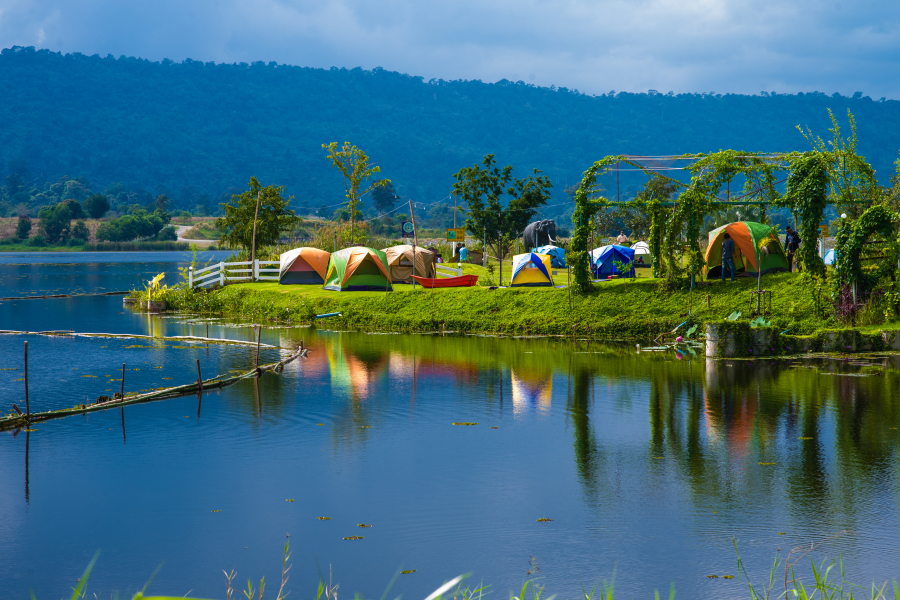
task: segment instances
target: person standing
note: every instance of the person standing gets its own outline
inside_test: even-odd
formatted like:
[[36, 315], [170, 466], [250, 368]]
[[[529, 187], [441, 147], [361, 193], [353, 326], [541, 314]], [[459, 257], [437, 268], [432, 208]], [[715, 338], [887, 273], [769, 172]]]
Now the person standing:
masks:
[[620, 233], [616, 240], [619, 245], [621, 245], [628, 242], [628, 238], [624, 233], [624, 231], [620, 231]]
[[[795, 254], [800, 245], [801, 241], [802, 241], [798, 233], [793, 230], [789, 225], [786, 229], [785, 245], [787, 249], [787, 255], [788, 271], [793, 272], [793, 262]], [[798, 261], [798, 273], [800, 270], [800, 265]]]
[[726, 267], [730, 270], [731, 281], [735, 282], [735, 264], [733, 258], [734, 250], [735, 246], [730, 234], [726, 232], [724, 235], [724, 240], [722, 244], [722, 266], [721, 279], [723, 283], [726, 281], [725, 277]]
[[461, 263], [462, 262], [467, 262], [468, 260], [468, 251], [465, 245], [463, 244], [462, 244], [459, 250], [459, 255]]

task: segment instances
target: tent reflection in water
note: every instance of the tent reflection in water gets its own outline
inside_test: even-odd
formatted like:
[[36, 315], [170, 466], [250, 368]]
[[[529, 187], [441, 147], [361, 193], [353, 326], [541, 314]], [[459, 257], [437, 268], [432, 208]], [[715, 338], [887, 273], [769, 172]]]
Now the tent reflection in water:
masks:
[[551, 405], [553, 376], [551, 371], [547, 373], [539, 373], [529, 370], [519, 373], [511, 369], [512, 395], [514, 414], [519, 415], [534, 412], [549, 413]]
[[733, 258], [737, 274], [755, 275], [788, 270], [787, 259], [782, 244], [776, 235], [773, 227], [759, 223], [742, 221], [725, 225], [710, 232], [708, 244], [705, 255], [708, 279], [719, 278], [722, 272], [722, 246], [725, 232], [729, 234], [735, 245]]
[[384, 252], [372, 248], [360, 247], [352, 247], [337, 251], [331, 255], [326, 277], [324, 289], [338, 291], [392, 291], [387, 262]]
[[550, 273], [551, 267], [551, 257], [548, 255], [532, 253], [527, 253], [514, 256], [512, 265], [513, 273], [510, 285], [512, 287], [527, 286], [553, 286], [553, 281]]
[[[415, 249], [410, 245], [399, 245], [383, 249], [388, 264], [391, 281], [395, 283], [413, 283], [412, 276], [435, 278], [435, 253], [420, 247]], [[416, 263], [415, 272], [413, 272], [413, 259]]]
[[328, 265], [330, 258], [330, 253], [316, 248], [302, 247], [291, 250], [280, 255], [280, 269], [279, 284], [311, 284], [320, 285], [324, 284]]

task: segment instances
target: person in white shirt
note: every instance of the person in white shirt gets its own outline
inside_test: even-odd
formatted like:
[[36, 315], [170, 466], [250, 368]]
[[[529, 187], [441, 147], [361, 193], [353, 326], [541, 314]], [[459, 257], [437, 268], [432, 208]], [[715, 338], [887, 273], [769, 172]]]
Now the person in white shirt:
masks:
[[623, 233], [625, 232], [620, 232], [619, 236], [616, 238], [618, 244], [624, 244], [624, 243], [628, 242], [628, 237]]

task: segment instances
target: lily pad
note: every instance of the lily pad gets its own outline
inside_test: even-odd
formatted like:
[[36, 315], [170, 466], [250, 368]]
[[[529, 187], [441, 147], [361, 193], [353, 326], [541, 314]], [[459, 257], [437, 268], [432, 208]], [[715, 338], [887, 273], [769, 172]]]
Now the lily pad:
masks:
[[732, 575], [725, 575], [721, 577], [724, 579], [732, 579], [735, 577]]
[[292, 499], [286, 499], [286, 502], [293, 502], [296, 500]]
[[759, 462], [758, 464], [762, 466], [773, 466], [777, 464], [774, 462]]
[[218, 513], [222, 511], [217, 509], [216, 510], [212, 510], [211, 512], [216, 513]]
[[355, 536], [350, 536], [342, 538], [345, 540], [359, 540], [364, 539], [363, 536], [359, 536], [353, 535]]
[[550, 522], [554, 521], [554, 519], [548, 518], [539, 518], [535, 521], [540, 522]]
[[491, 426], [490, 429], [499, 429], [499, 427], [497, 426]]
[[799, 437], [798, 440], [811, 440], [814, 438], [810, 437]]
[[323, 521], [331, 520], [331, 518], [329, 517], [325, 517], [319, 516], [321, 517], [317, 517], [318, 520]]
[[716, 575], [708, 575], [705, 577], [712, 579], [718, 578], [720, 576]]
[[363, 528], [368, 528], [374, 526], [370, 524], [359, 523], [361, 524], [357, 524], [358, 527]]
[[412, 570], [405, 570], [399, 572], [402, 574], [409, 574], [414, 573], [418, 570], [414, 569], [410, 569]]
[[453, 422], [452, 424], [456, 426], [471, 426], [478, 425], [478, 423], [474, 422]]

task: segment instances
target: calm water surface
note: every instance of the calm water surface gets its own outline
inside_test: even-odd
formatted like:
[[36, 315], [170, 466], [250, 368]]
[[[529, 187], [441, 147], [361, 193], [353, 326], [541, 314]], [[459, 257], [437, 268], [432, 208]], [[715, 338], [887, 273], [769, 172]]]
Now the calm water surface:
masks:
[[[140, 588], [160, 562], [166, 561], [149, 592], [224, 598], [224, 570], [236, 569], [238, 581], [265, 576], [270, 593], [280, 575], [280, 552], [288, 534], [293, 549], [290, 589], [301, 596], [313, 594], [320, 575], [331, 568], [343, 594], [379, 598], [397, 569], [417, 569], [399, 577], [389, 597], [420, 598], [454, 575], [471, 572], [501, 597], [521, 585], [532, 559], [549, 590], [569, 599], [615, 571], [617, 597], [649, 598], [674, 582], [678, 598], [746, 598], [746, 583], [706, 575], [736, 575], [734, 537], [752, 574], [761, 582], [775, 553], [842, 533], [821, 546], [816, 558], [843, 554], [851, 577], [861, 583], [898, 577], [900, 362], [895, 355], [851, 365], [851, 361], [717, 363], [695, 358], [634, 352], [633, 346], [513, 339], [364, 334], [307, 328], [263, 329], [263, 342], [291, 349], [302, 341], [313, 349], [307, 359], [290, 364], [283, 372], [204, 395], [170, 400], [38, 424], [33, 432], [0, 433], [0, 587], [3, 598], [60, 597], [71, 587], [98, 548], [102, 553], [89, 585], [89, 594]], [[192, 381], [199, 358], [205, 377], [251, 367], [254, 348], [125, 339], [77, 339], [6, 335], [0, 337], [0, 391], [6, 409], [23, 400], [22, 347], [29, 340], [31, 409], [67, 407], [119, 389], [123, 361], [126, 392]], [[0, 329], [101, 331], [155, 335], [203, 334], [250, 341], [255, 334], [246, 325], [136, 314], [121, 309], [121, 297], [0, 301]], [[151, 263], [28, 264], [31, 282], [57, 289], [116, 289], [124, 275], [161, 272]], [[20, 265], [0, 264], [0, 297], [26, 295]], [[275, 361], [283, 351], [263, 348], [261, 360]]]

